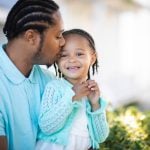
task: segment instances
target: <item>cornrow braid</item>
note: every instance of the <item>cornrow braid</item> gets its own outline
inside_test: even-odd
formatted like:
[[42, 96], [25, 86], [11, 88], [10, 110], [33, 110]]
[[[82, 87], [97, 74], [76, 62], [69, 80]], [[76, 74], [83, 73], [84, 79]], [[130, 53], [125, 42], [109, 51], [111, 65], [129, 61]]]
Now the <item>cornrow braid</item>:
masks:
[[13, 6], [8, 15], [7, 18], [6, 22], [4, 26], [3, 31], [6, 36], [8, 40], [10, 40], [16, 37], [20, 34], [29, 29], [34, 29], [41, 33], [49, 27], [49, 25], [54, 25], [55, 23], [55, 22], [52, 16], [54, 12], [56, 12], [59, 8], [59, 6], [52, 0], [18, 0], [16, 4]]
[[[68, 30], [64, 32], [63, 31], [63, 35], [64, 37], [72, 34], [76, 34], [81, 36], [85, 38], [86, 38], [89, 43], [89, 45], [95, 53], [96, 51], [95, 44], [94, 40], [90, 34], [85, 31], [81, 29], [70, 29], [72, 30]], [[99, 68], [98, 64], [98, 60], [96, 57], [96, 60], [92, 66], [92, 75], [94, 75], [97, 71], [98, 73], [98, 66]], [[57, 76], [59, 71], [59, 77], [64, 76], [62, 75], [61, 75], [59, 70], [58, 67], [57, 68], [55, 63], [55, 68], [56, 74]], [[88, 79], [90, 79], [90, 69], [89, 67], [88, 75]]]

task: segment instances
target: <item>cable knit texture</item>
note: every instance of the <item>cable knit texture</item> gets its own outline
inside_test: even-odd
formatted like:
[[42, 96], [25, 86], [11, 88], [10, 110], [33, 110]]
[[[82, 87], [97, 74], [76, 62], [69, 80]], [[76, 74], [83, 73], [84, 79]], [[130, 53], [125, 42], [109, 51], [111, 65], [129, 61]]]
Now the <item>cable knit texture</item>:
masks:
[[[47, 84], [45, 91], [42, 98], [40, 114], [39, 119], [39, 124], [40, 130], [38, 138], [39, 140], [43, 140], [51, 142], [56, 144], [67, 145], [67, 144], [69, 137], [68, 137], [74, 120], [82, 104], [80, 101], [76, 101], [72, 102], [72, 98], [75, 94], [72, 88], [74, 86], [64, 79], [56, 79], [58, 80], [54, 80]], [[106, 101], [101, 98], [99, 100], [100, 105], [100, 109], [99, 109], [94, 112], [91, 111], [91, 106], [87, 98], [86, 103], [86, 112], [88, 120], [88, 127], [91, 140], [91, 144], [93, 148], [99, 148], [99, 143], [100, 143], [104, 142], [108, 135], [109, 131], [108, 122], [107, 124], [105, 109], [107, 105]]]

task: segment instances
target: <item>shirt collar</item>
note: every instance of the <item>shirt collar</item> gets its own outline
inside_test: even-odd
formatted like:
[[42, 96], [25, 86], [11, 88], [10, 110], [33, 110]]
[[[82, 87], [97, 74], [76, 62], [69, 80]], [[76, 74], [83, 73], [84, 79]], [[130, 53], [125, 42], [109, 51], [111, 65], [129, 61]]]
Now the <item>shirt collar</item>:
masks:
[[26, 80], [28, 80], [33, 83], [35, 83], [34, 74], [34, 69], [35, 71], [34, 66], [28, 78], [25, 77], [18, 69], [13, 63], [5, 52], [3, 48], [5, 45], [2, 47], [1, 45], [0, 48], [0, 67], [3, 71], [5, 75], [11, 82], [15, 84], [19, 84]]

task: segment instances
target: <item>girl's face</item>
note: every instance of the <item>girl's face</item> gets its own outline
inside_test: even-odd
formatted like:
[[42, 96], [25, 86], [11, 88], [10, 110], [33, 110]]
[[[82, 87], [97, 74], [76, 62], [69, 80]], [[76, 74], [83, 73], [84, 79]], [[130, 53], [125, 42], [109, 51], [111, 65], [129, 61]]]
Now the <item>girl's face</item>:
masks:
[[79, 35], [75, 34], [70, 34], [72, 35], [67, 35], [65, 38], [65, 45], [62, 49], [60, 56], [60, 58], [58, 61], [58, 66], [60, 70], [64, 76], [67, 80], [74, 84], [76, 83], [80, 83], [86, 80], [87, 79], [88, 71], [91, 65], [95, 62], [96, 58], [96, 56], [93, 50], [90, 48], [89, 43], [87, 39]]

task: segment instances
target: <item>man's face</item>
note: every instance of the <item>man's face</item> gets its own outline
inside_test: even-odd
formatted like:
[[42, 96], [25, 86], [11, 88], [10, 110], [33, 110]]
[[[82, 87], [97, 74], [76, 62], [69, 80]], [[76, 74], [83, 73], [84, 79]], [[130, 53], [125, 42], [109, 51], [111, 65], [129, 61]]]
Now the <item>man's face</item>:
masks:
[[62, 35], [63, 30], [63, 22], [60, 14], [59, 11], [55, 13], [54, 12], [53, 17], [55, 21], [55, 25], [49, 27], [44, 33], [43, 39], [42, 40], [41, 38], [42, 42], [40, 42], [38, 47], [38, 51], [36, 55], [38, 57], [34, 58], [36, 59], [36, 63], [41, 65], [45, 65], [49, 66], [53, 64], [56, 59], [59, 52], [61, 48], [65, 43], [65, 41]]

